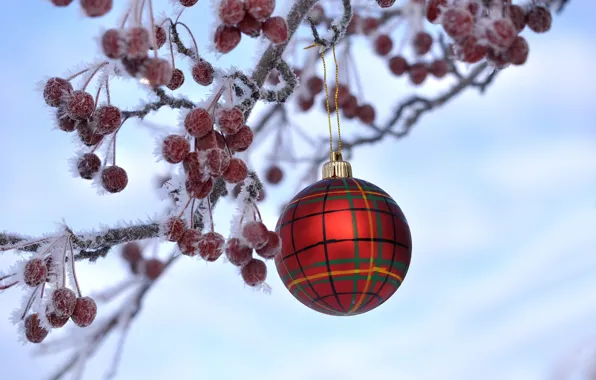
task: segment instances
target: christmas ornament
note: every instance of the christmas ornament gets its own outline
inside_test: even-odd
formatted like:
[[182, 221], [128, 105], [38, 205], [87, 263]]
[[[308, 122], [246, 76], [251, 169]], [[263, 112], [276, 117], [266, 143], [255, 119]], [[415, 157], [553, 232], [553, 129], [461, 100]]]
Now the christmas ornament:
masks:
[[[351, 165], [342, 159], [338, 117], [339, 150], [332, 150], [330, 111], [328, 112], [330, 135], [330, 161], [323, 166], [323, 179], [305, 188], [294, 197], [285, 208], [277, 223], [276, 229], [282, 240], [281, 253], [274, 258], [277, 270], [286, 287], [296, 299], [313, 310], [326, 314], [344, 316], [362, 314], [377, 307], [389, 299], [401, 285], [409, 268], [411, 257], [411, 236], [407, 221], [399, 206], [387, 193], [372, 183], [352, 177]], [[336, 89], [338, 85], [337, 60], [336, 62]], [[326, 93], [327, 89], [326, 79], [324, 75]], [[325, 68], [324, 56], [322, 52], [323, 64]]]

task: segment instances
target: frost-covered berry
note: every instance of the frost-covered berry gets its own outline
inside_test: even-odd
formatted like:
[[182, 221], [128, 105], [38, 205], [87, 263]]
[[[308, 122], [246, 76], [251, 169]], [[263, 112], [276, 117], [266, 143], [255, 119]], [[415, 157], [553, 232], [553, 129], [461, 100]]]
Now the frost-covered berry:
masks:
[[[200, 188], [198, 187], [191, 187], [191, 191], [189, 191], [189, 185], [188, 180], [186, 184], [187, 193], [188, 191], [190, 197], [200, 199], [202, 199], [208, 196], [213, 188], [213, 181], [210, 177], [206, 181], [201, 183]], [[193, 179], [192, 180], [193, 182], [197, 182], [197, 180]]]
[[109, 58], [114, 59], [119, 59], [125, 56], [126, 51], [124, 48], [125, 46], [124, 37], [120, 29], [107, 29], [102, 36], [101, 41], [101, 45], [103, 53]]
[[226, 136], [226, 140], [229, 148], [230, 149], [236, 152], [240, 152], [244, 151], [249, 147], [253, 140], [253, 133], [249, 126], [243, 125], [236, 134]]
[[167, 240], [171, 242], [175, 242], [179, 241], [185, 232], [187, 228], [186, 223], [182, 218], [178, 217], [171, 217], [165, 222], [164, 227], [164, 234]]
[[195, 108], [189, 112], [186, 116], [184, 121], [184, 125], [186, 130], [191, 136], [200, 138], [208, 134], [213, 128], [213, 121], [209, 113], [206, 109], [200, 108]]
[[216, 50], [221, 53], [224, 54], [228, 53], [234, 49], [239, 43], [241, 39], [241, 35], [240, 30], [236, 27], [225, 25], [220, 25], [216, 30], [214, 36], [214, 42]]
[[400, 76], [405, 73], [408, 69], [408, 64], [406, 60], [401, 56], [393, 56], [389, 61], [389, 68], [392, 73], [397, 76]]
[[216, 122], [218, 126], [225, 134], [232, 135], [238, 132], [240, 128], [244, 125], [244, 116], [242, 111], [237, 107], [230, 108], [222, 108], [217, 112], [216, 117]]
[[268, 231], [266, 226], [262, 222], [256, 221], [252, 221], [244, 224], [242, 231], [242, 236], [245, 238], [252, 248], [259, 249], [263, 247], [267, 244], [268, 238]]
[[202, 238], [198, 244], [199, 250], [199, 254], [204, 260], [212, 262], [217, 260], [223, 253], [223, 249], [225, 241], [224, 237], [220, 234], [216, 232], [209, 232], [204, 234]]
[[102, 184], [105, 190], [111, 193], [117, 193], [123, 190], [127, 186], [128, 182], [128, 177], [126, 171], [122, 168], [118, 166], [114, 165], [104, 169], [101, 175]]
[[183, 161], [183, 168], [185, 173], [187, 177], [200, 180], [202, 176], [203, 172], [200, 164], [197, 152], [190, 152]]
[[52, 294], [51, 301], [52, 299], [52, 305], [57, 315], [62, 316], [66, 316], [70, 317], [74, 310], [76, 303], [77, 298], [74, 292], [70, 289], [63, 287], [55, 290]]
[[212, 65], [208, 62], [200, 58], [193, 66], [191, 71], [194, 80], [199, 84], [204, 86], [208, 86], [212, 84], [214, 77], [214, 70]]
[[526, 23], [531, 30], [537, 33], [543, 33], [548, 31], [551, 27], [552, 21], [552, 17], [551, 13], [549, 9], [543, 6], [533, 6], [529, 11], [526, 16]]
[[255, 38], [260, 36], [262, 28], [262, 22], [257, 20], [248, 13], [246, 13], [243, 19], [237, 26], [242, 33], [250, 37]]
[[140, 245], [136, 242], [129, 242], [122, 247], [122, 251], [121, 255], [124, 260], [129, 263], [136, 266], [138, 262], [142, 260], [142, 250]]
[[101, 160], [96, 154], [92, 153], [85, 153], [79, 160], [77, 164], [77, 169], [79, 174], [81, 178], [89, 180], [93, 178], [93, 177], [99, 170], [101, 166]]
[[414, 37], [412, 41], [414, 49], [417, 55], [423, 55], [429, 52], [431, 48], [433, 40], [432, 36], [428, 33], [423, 31], [417, 33]]
[[157, 259], [149, 259], [144, 261], [144, 273], [147, 278], [151, 280], [155, 280], [162, 274], [165, 267], [164, 263]]
[[426, 12], [426, 17], [429, 22], [433, 23], [437, 21], [443, 10], [447, 5], [447, 0], [430, 0], [427, 5]]
[[487, 47], [478, 43], [478, 41], [476, 37], [470, 35], [466, 37], [460, 41], [459, 49], [459, 53], [460, 57], [464, 62], [471, 63], [475, 63], [480, 61], [486, 56], [487, 52]]
[[263, 261], [258, 259], [252, 258], [247, 264], [242, 267], [241, 272], [242, 277], [246, 284], [252, 287], [262, 284], [266, 280], [267, 274], [267, 266]]
[[177, 135], [168, 135], [163, 142], [162, 150], [162, 154], [164, 158], [168, 163], [175, 164], [182, 162], [187, 155], [190, 151], [190, 144], [188, 140], [183, 136]]
[[267, 170], [265, 176], [267, 182], [271, 184], [276, 184], [280, 183], [283, 178], [283, 172], [281, 168], [279, 166], [275, 165], [271, 165]]
[[41, 343], [47, 336], [49, 332], [41, 326], [41, 323], [38, 314], [31, 314], [25, 318], [24, 324], [25, 330], [25, 335], [27, 340], [32, 343]]
[[132, 59], [139, 58], [143, 58], [147, 56], [149, 50], [150, 44], [150, 36], [148, 31], [146, 28], [138, 26], [139, 27], [132, 27], [126, 31], [126, 53], [127, 57]]
[[375, 51], [378, 55], [382, 56], [386, 56], [392, 50], [393, 46], [393, 41], [390, 36], [385, 34], [380, 34], [374, 41], [374, 45]]
[[141, 71], [144, 65], [148, 60], [146, 56], [144, 57], [134, 58], [130, 58], [126, 57], [122, 58], [121, 62], [126, 72], [133, 77], [136, 77]]
[[47, 104], [52, 107], [58, 107], [64, 100], [73, 90], [72, 85], [66, 80], [62, 78], [54, 77], [49, 79], [46, 83], [44, 87], [43, 94], [44, 99]]
[[419, 85], [424, 82], [428, 74], [428, 70], [425, 64], [421, 63], [416, 63], [412, 65], [411, 65], [409, 70], [409, 74], [411, 82], [416, 85]]
[[493, 20], [488, 26], [486, 30], [486, 37], [488, 41], [498, 48], [506, 48], [511, 45], [517, 34], [514, 24], [508, 19], [500, 18], [502, 19]]
[[149, 86], [154, 87], [163, 85], [167, 85], [170, 81], [172, 76], [172, 68], [170, 62], [164, 59], [158, 58], [152, 58], [148, 59], [142, 67], [140, 73], [144, 79], [148, 82]]
[[68, 116], [64, 105], [61, 105], [56, 112], [57, 124], [60, 130], [67, 132], [73, 132], [76, 128], [76, 121]]
[[196, 4], [198, 0], [179, 0], [180, 4], [186, 7], [190, 7]]
[[382, 8], [388, 8], [392, 6], [395, 2], [395, 0], [376, 0], [377, 4]]
[[288, 37], [288, 27], [286, 21], [283, 17], [276, 16], [268, 18], [263, 24], [262, 29], [263, 33], [267, 39], [268, 39], [274, 44], [279, 44], [287, 41]]
[[113, 4], [113, 0], [80, 0], [81, 7], [87, 16], [92, 17], [99, 17], [103, 16], [109, 12], [112, 8]]
[[375, 110], [373, 106], [369, 104], [366, 104], [359, 106], [357, 110], [357, 115], [361, 122], [367, 125], [371, 125], [374, 123], [375, 117]]
[[494, 49], [490, 48], [487, 51], [487, 55], [486, 57], [489, 63], [494, 67], [498, 69], [502, 69], [506, 67], [509, 63], [508, 58], [506, 52], [498, 51]]
[[248, 173], [248, 169], [245, 163], [240, 159], [236, 158], [232, 158], [229, 163], [227, 168], [222, 175], [224, 180], [229, 183], [238, 183], [246, 179]]
[[[155, 41], [157, 49], [161, 48], [165, 43], [166, 41], [166, 33], [164, 28], [158, 25], [155, 25]], [[153, 50], [153, 46], [151, 44], [150, 46], [150, 50]]]
[[87, 146], [93, 146], [98, 144], [102, 140], [104, 136], [96, 132], [93, 124], [91, 119], [83, 119], [85, 120], [80, 120], [76, 122], [76, 126], [77, 132], [82, 142]]
[[215, 177], [220, 176], [226, 171], [230, 164], [230, 156], [225, 150], [217, 148], [213, 148], [206, 151], [206, 161], [207, 167], [211, 175]]
[[246, 10], [245, 12], [244, 4], [242, 0], [221, 0], [219, 7], [219, 17], [222, 22], [226, 25], [235, 25], [241, 22], [245, 16]]
[[246, 0], [246, 7], [249, 14], [259, 21], [264, 21], [271, 16], [275, 8], [275, 0]]
[[121, 123], [121, 113], [119, 108], [111, 105], [106, 105], [108, 106], [103, 106], [97, 109], [94, 114], [95, 128], [96, 132], [100, 134], [105, 135], [112, 133], [118, 129]]
[[449, 36], [455, 39], [465, 37], [471, 33], [474, 25], [473, 17], [470, 12], [462, 8], [450, 8], [442, 15], [442, 24], [445, 31]]
[[214, 148], [225, 149], [226, 145], [226, 141], [224, 137], [220, 132], [213, 130], [203, 137], [198, 140], [198, 146], [199, 150], [205, 151]]
[[182, 254], [189, 256], [194, 256], [198, 253], [199, 247], [199, 243], [202, 237], [202, 233], [196, 229], [187, 229], [182, 236], [178, 241], [178, 246]]
[[525, 27], [526, 23], [526, 15], [525, 11], [522, 7], [518, 5], [512, 4], [507, 7], [507, 11], [506, 13], [509, 17], [518, 33], [522, 31]]
[[71, 92], [66, 98], [66, 110], [69, 116], [74, 119], [80, 120], [89, 118], [92, 115], [95, 108], [95, 104], [94, 99], [92, 95], [84, 91], [77, 90]]
[[257, 254], [266, 259], [271, 259], [278, 255], [281, 251], [281, 240], [278, 234], [273, 231], [268, 231], [268, 239], [266, 245], [261, 248], [256, 250]]
[[229, 262], [234, 265], [242, 267], [248, 263], [252, 258], [252, 248], [249, 247], [241, 243], [240, 239], [236, 238], [230, 238], [225, 247], [225, 254]]
[[68, 322], [69, 318], [68, 316], [60, 315], [59, 315], [55, 312], [50, 312], [51, 308], [48, 306], [46, 309], [46, 316], [52, 328], [60, 328], [62, 327]]
[[81, 297], [76, 300], [76, 304], [73, 312], [71, 318], [76, 325], [80, 327], [86, 327], [92, 324], [96, 316], [97, 312], [97, 306], [95, 302], [92, 298], [88, 297]]
[[526, 62], [529, 52], [529, 46], [526, 40], [522, 36], [517, 36], [507, 51], [506, 54], [509, 62], [515, 65], [522, 65]]
[[181, 87], [184, 82], [185, 79], [184, 74], [180, 69], [175, 68], [172, 72], [172, 74], [169, 82], [166, 86], [171, 90], [176, 90]]
[[24, 281], [28, 286], [35, 287], [41, 284], [46, 280], [48, 272], [46, 264], [43, 260], [38, 258], [35, 258], [30, 260], [26, 263], [24, 268], [23, 275]]
[[58, 7], [63, 7], [67, 6], [71, 4], [73, 0], [51, 0], [52, 4]]

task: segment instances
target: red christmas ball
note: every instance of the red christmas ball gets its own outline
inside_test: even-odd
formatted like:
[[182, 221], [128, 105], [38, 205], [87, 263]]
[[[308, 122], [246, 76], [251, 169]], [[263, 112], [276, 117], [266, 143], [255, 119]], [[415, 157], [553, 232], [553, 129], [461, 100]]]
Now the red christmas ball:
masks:
[[276, 228], [282, 240], [281, 254], [276, 256], [275, 263], [279, 274], [286, 287], [296, 299], [313, 310], [330, 315], [347, 316], [365, 313], [377, 307], [389, 299], [398, 289], [405, 277], [410, 264], [412, 244], [410, 230], [405, 217], [397, 203], [384, 191], [371, 183], [355, 178], [328, 178], [320, 181], [304, 189], [287, 205], [279, 219]]

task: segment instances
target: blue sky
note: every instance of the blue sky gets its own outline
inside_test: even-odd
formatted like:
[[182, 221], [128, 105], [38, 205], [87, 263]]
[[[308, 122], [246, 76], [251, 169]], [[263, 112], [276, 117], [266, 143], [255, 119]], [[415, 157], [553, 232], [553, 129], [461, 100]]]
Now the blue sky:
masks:
[[[472, 91], [459, 97], [448, 106], [422, 118], [408, 138], [357, 149], [351, 162], [356, 176], [380, 185], [400, 204], [410, 223], [414, 248], [411, 268], [400, 290], [383, 306], [363, 316], [341, 318], [320, 315], [299, 304], [284, 288], [270, 263], [271, 296], [244, 287], [236, 269], [228, 264], [187, 260], [168, 271], [145, 301], [144, 311], [131, 327], [117, 377], [121, 379], [214, 379], [355, 380], [363, 377], [397, 379], [495, 379], [528, 380], [549, 378], [555, 371], [582, 368], [581, 357], [596, 348], [596, 276], [596, 233], [596, 120], [595, 27], [592, 18], [596, 8], [592, 2], [572, 1], [565, 14], [554, 22], [552, 31], [543, 36], [528, 35], [531, 51], [527, 65], [506, 70], [482, 97]], [[148, 128], [132, 123], [119, 139], [118, 161], [131, 172], [129, 188], [117, 196], [100, 196], [87, 183], [71, 177], [67, 162], [75, 150], [70, 136], [55, 130], [35, 83], [99, 56], [94, 39], [100, 28], [114, 25], [117, 14], [100, 20], [84, 20], [75, 3], [69, 9], [54, 9], [49, 4], [16, 2], [3, 7], [9, 17], [3, 22], [0, 103], [4, 127], [0, 129], [0, 178], [4, 179], [0, 192], [0, 230], [36, 235], [52, 231], [62, 217], [76, 230], [151, 216], [163, 207], [151, 190], [154, 173], [164, 169], [152, 156], [154, 143]], [[31, 346], [21, 346], [7, 317], [22, 295], [13, 289], [0, 295], [0, 364], [5, 379], [36, 379], [50, 373], [63, 357], [33, 358]], [[368, 43], [357, 43], [357, 53], [369, 101], [373, 101], [382, 120], [389, 115], [397, 97], [416, 91], [435, 94], [449, 84], [429, 81], [423, 89], [411, 89], [403, 79], [388, 79], [385, 65], [371, 54]], [[124, 266], [115, 254], [93, 265], [78, 265], [83, 291], [92, 292], [127, 277]], [[280, 207], [296, 189], [300, 168], [285, 167], [289, 180], [269, 192], [262, 211], [268, 225], [274, 226]], [[86, 379], [104, 378], [117, 342], [113, 336], [87, 366]], [[144, 94], [133, 82], [114, 86], [114, 102], [125, 108], [136, 105]], [[206, 45], [211, 25], [202, 17], [206, 4], [185, 15], [197, 35], [200, 48]], [[219, 65], [249, 68], [258, 46], [245, 42], [235, 55], [218, 61]], [[325, 134], [325, 116], [318, 111], [293, 118], [314, 134]], [[216, 213], [216, 228], [226, 234], [232, 205], [224, 203]], [[254, 154], [251, 163], [258, 171], [266, 168], [265, 152], [273, 143], [269, 137]], [[195, 101], [206, 93], [188, 81], [181, 89]], [[176, 123], [176, 112], [165, 112], [152, 120], [166, 125]], [[345, 136], [361, 133], [355, 124], [343, 122]], [[17, 259], [17, 255], [0, 255], [0, 269]]]

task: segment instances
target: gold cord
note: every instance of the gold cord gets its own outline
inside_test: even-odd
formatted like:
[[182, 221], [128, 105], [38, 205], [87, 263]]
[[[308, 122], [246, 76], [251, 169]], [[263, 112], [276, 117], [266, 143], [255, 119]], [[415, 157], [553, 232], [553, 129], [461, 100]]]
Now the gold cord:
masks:
[[[323, 74], [323, 78], [325, 93], [325, 98], [326, 106], [328, 117], [329, 137], [330, 155], [331, 160], [333, 156], [333, 142], [332, 133], [331, 115], [329, 101], [329, 92], [327, 84], [327, 71], [325, 58], [324, 53], [324, 49], [321, 49], [321, 57], [323, 65], [324, 70]], [[334, 58], [335, 68], [335, 94], [334, 98], [335, 102], [335, 107], [337, 123], [338, 135], [338, 152], [341, 153], [342, 147], [340, 124], [338, 101], [339, 87], [339, 68], [335, 49], [335, 45], [333, 45], [332, 48]], [[320, 45], [316, 43], [312, 45], [303, 49], [309, 49]]]

